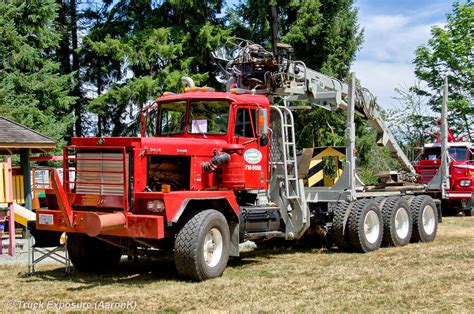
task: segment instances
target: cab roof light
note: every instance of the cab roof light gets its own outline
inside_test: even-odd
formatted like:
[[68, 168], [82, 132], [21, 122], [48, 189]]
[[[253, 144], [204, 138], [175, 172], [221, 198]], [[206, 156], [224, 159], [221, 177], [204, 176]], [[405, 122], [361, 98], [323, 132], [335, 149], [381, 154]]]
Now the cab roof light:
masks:
[[203, 87], [186, 87], [184, 90], [185, 93], [192, 92], [200, 91], [202, 92], [211, 91], [215, 91], [215, 89], [211, 87], [205, 86], [201, 86]]

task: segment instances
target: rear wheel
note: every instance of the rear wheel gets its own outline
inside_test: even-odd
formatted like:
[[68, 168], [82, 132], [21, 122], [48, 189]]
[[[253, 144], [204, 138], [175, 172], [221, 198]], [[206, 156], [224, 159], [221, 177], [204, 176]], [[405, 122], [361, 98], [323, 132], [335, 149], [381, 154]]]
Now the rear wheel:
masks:
[[90, 237], [84, 234], [74, 233], [69, 233], [67, 236], [67, 248], [70, 260], [76, 269], [82, 272], [101, 272], [111, 270], [117, 266], [120, 261], [122, 254], [122, 249], [112, 245], [93, 237]]
[[229, 254], [229, 248], [230, 236], [228, 224], [224, 216], [219, 212], [215, 210], [206, 210], [197, 213], [188, 220], [182, 227], [178, 233], [175, 241], [174, 250], [175, 262], [177, 271], [180, 276], [192, 279], [197, 281], [201, 281], [221, 276], [227, 265]]
[[434, 240], [436, 236], [437, 231], [438, 219], [437, 211], [435, 202], [431, 197], [425, 195], [414, 197], [410, 207], [413, 217], [413, 231], [411, 239], [411, 242], [429, 242]]
[[357, 252], [368, 252], [380, 248], [383, 234], [383, 227], [380, 209], [375, 201], [367, 199], [363, 199], [355, 202], [352, 209], [348, 221], [349, 241], [352, 249]]
[[349, 250], [349, 240], [347, 228], [346, 229], [347, 223], [347, 219], [345, 219], [346, 211], [350, 211], [350, 207], [352, 203], [346, 202], [340, 202], [336, 207], [334, 212], [334, 216], [332, 224], [332, 236], [334, 244], [338, 247], [339, 250], [344, 251]]
[[409, 243], [412, 235], [412, 218], [408, 203], [403, 197], [393, 197], [387, 199], [382, 209], [382, 213], [384, 228], [384, 233], [382, 243], [385, 246], [403, 246]]

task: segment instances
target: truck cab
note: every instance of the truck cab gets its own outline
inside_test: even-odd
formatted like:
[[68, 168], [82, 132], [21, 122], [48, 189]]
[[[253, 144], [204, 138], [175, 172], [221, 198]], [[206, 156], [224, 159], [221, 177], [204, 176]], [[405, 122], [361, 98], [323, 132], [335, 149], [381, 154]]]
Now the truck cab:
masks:
[[[147, 188], [153, 191], [160, 190], [161, 183], [171, 185], [171, 190], [184, 190], [197, 191], [223, 189], [237, 191], [267, 189], [269, 172], [268, 171], [269, 140], [267, 134], [269, 102], [266, 97], [255, 95], [240, 95], [197, 90], [177, 95], [166, 94], [158, 99], [155, 104], [145, 109], [144, 126], [142, 130], [142, 144], [148, 148], [147, 173]], [[180, 179], [165, 175], [163, 168], [182, 159]], [[202, 165], [207, 163], [212, 158], [225, 154], [230, 158], [221, 165], [219, 170], [210, 168], [203, 169]]]
[[[280, 229], [280, 221], [274, 210], [270, 215], [265, 211], [257, 213], [254, 224], [251, 217], [242, 226], [242, 206], [255, 203], [259, 193], [268, 189], [270, 176], [269, 159], [269, 116], [270, 104], [268, 98], [259, 95], [212, 91], [205, 88], [191, 88], [180, 94], [165, 94], [143, 110], [140, 120], [140, 137], [107, 137], [73, 138], [71, 145], [64, 148], [64, 179], [62, 185], [56, 172], [52, 177], [53, 188], [47, 192], [48, 209], [38, 210], [38, 229], [67, 232], [72, 263], [80, 270], [107, 268], [117, 263], [125, 248], [134, 254], [144, 247], [174, 251], [178, 272], [183, 276], [201, 280], [221, 275], [229, 256], [238, 256], [241, 235], [245, 228], [266, 231], [270, 220], [272, 229]], [[186, 245], [190, 237], [198, 242], [199, 256]], [[89, 260], [91, 255], [96, 256], [101, 262], [94, 259]]]
[[[456, 142], [448, 142], [448, 148], [450, 187], [447, 193], [447, 197], [441, 201], [444, 214], [455, 214], [461, 210], [470, 215], [471, 211], [472, 194], [474, 191], [474, 163], [473, 144], [469, 142]], [[430, 143], [424, 145], [422, 152], [419, 157], [414, 166], [418, 175], [418, 182], [424, 184], [430, 187], [430, 183], [436, 175], [441, 164], [441, 143]], [[435, 195], [441, 198], [441, 192], [439, 188], [430, 188], [431, 193], [437, 194]]]

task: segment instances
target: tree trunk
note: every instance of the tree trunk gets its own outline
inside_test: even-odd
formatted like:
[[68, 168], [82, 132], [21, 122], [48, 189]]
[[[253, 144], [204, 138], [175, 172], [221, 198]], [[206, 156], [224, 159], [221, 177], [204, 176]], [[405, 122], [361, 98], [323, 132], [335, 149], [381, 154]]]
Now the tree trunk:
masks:
[[[97, 62], [97, 97], [99, 97], [101, 95], [102, 91], [102, 86], [101, 67], [101, 62], [100, 57], [98, 57]], [[100, 137], [102, 136], [102, 114], [100, 113], [98, 113], [97, 132], [97, 136]]]
[[70, 0], [71, 31], [72, 51], [72, 70], [74, 73], [74, 85], [72, 93], [73, 96], [78, 97], [74, 106], [75, 122], [75, 136], [79, 137], [83, 135], [82, 128], [82, 95], [80, 89], [81, 85], [80, 78], [80, 68], [78, 52], [77, 22], [76, 5], [76, 0]]
[[58, 31], [61, 35], [61, 39], [59, 44], [59, 48], [57, 52], [57, 58], [61, 65], [61, 72], [67, 74], [71, 72], [70, 60], [69, 58], [70, 54], [69, 37], [67, 16], [68, 12], [67, 4], [61, 0], [57, 0], [56, 2], [58, 6], [58, 22], [57, 27]]

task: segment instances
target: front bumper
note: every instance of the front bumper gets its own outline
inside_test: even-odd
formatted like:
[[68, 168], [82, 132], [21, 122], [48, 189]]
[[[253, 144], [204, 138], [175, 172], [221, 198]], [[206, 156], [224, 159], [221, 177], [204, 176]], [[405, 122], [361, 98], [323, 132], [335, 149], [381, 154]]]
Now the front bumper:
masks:
[[59, 210], [38, 210], [36, 217], [36, 228], [40, 230], [58, 231], [76, 233], [85, 233], [91, 235], [109, 235], [125, 237], [159, 239], [164, 238], [164, 217], [155, 215], [138, 215], [129, 213], [125, 214], [120, 212], [123, 218], [123, 222], [119, 225], [98, 226], [90, 223], [92, 216], [110, 215], [110, 213], [106, 213], [83, 211], [72, 211], [72, 225], [68, 226], [61, 211]]

